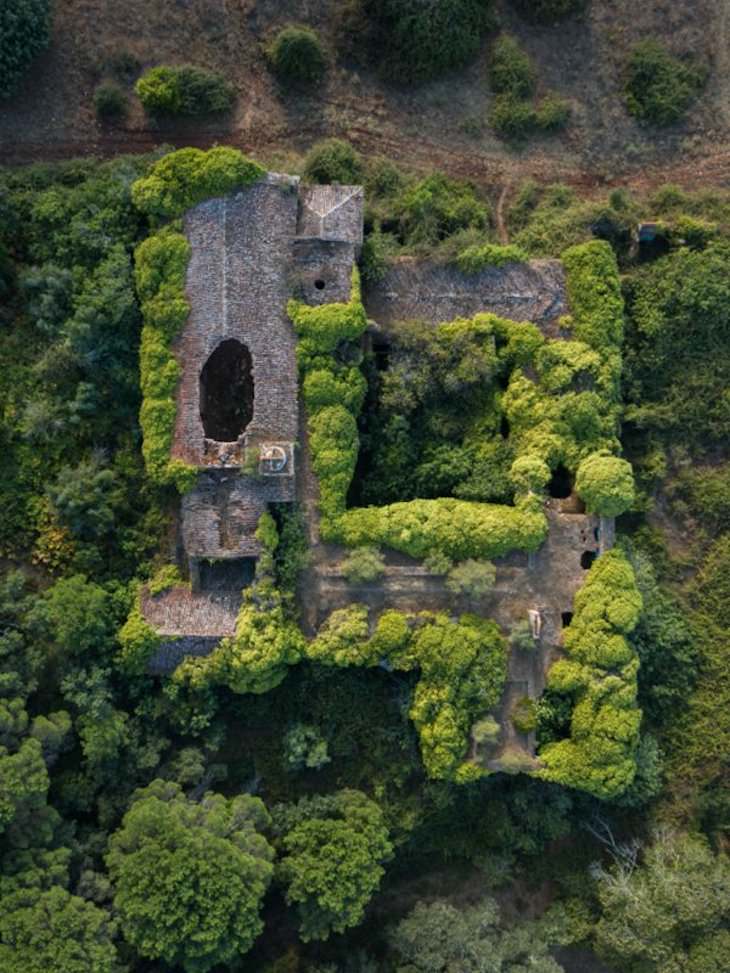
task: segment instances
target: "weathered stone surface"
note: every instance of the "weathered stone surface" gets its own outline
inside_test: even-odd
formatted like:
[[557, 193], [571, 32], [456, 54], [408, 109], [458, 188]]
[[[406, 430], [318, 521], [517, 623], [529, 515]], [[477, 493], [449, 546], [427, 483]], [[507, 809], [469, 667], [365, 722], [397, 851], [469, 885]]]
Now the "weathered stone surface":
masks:
[[314, 238], [325, 241], [337, 241], [350, 244], [359, 249], [363, 241], [363, 220], [364, 192], [362, 186], [328, 185], [300, 186], [297, 236], [304, 238]]
[[224, 558], [260, 555], [260, 546], [254, 535], [260, 516], [271, 502], [291, 502], [294, 498], [294, 477], [277, 475], [264, 477], [243, 475], [233, 471], [212, 471], [200, 475], [196, 488], [182, 498], [181, 505], [183, 542], [187, 556], [191, 558]]
[[332, 241], [324, 241], [309, 239], [296, 239], [294, 243], [294, 294], [309, 305], [319, 305], [334, 302], [346, 302], [350, 299], [352, 270], [355, 257], [354, 247], [350, 244]]
[[177, 417], [172, 455], [200, 468], [220, 466], [218, 450], [207, 448], [200, 413], [200, 374], [211, 353], [223, 340], [236, 339], [247, 347], [252, 357], [254, 389], [253, 416], [244, 434], [246, 445], [267, 440], [295, 441], [297, 425], [297, 375], [294, 332], [285, 310], [290, 291], [293, 241], [297, 222], [297, 179], [271, 175], [267, 179], [229, 196], [209, 200], [188, 211], [184, 218], [184, 229], [192, 249], [186, 280], [186, 293], [191, 306], [189, 318], [173, 349], [182, 371], [177, 398]]
[[177, 586], [153, 596], [143, 590], [141, 606], [146, 619], [162, 636], [221, 636], [231, 634], [235, 631], [236, 618], [241, 601], [241, 592], [209, 593], [198, 593], [191, 591], [189, 587]]
[[369, 315], [386, 331], [402, 320], [421, 320], [435, 325], [461, 317], [470, 317], [486, 310], [509, 320], [533, 322], [548, 334], [556, 333], [556, 320], [567, 311], [564, 269], [560, 260], [538, 260], [527, 263], [511, 263], [500, 268], [489, 267], [476, 274], [463, 274], [456, 267], [408, 258], [400, 258], [381, 280], [365, 289], [365, 304]]
[[152, 675], [165, 675], [173, 672], [182, 661], [188, 657], [208, 656], [214, 649], [220, 640], [216, 637], [204, 637], [188, 636], [175, 638], [161, 645], [149, 665], [148, 670]]

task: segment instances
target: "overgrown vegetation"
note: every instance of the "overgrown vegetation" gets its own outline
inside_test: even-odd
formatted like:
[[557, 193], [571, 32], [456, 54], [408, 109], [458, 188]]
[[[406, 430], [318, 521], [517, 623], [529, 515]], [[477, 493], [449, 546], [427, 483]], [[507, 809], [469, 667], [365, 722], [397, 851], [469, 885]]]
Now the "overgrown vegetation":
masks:
[[417, 0], [356, 0], [349, 5], [343, 33], [359, 32], [358, 43], [366, 46], [367, 54], [390, 80], [407, 83], [422, 82], [469, 63], [477, 56], [483, 35], [496, 24], [490, 0], [428, 0], [425, 4]]
[[272, 40], [267, 50], [271, 66], [278, 79], [285, 85], [310, 85], [322, 78], [326, 72], [327, 60], [323, 47], [315, 31], [306, 27], [291, 25], [281, 29]]
[[626, 87], [626, 102], [629, 112], [641, 121], [661, 126], [671, 124], [679, 120], [704, 86], [708, 71], [700, 65], [684, 62], [672, 56], [665, 47], [655, 40], [649, 39], [635, 46], [628, 61]]
[[135, 90], [146, 111], [152, 114], [193, 116], [225, 112], [231, 108], [235, 97], [235, 90], [223, 77], [215, 72], [192, 65], [162, 66], [148, 69], [136, 82]]
[[[730, 572], [730, 480], [727, 452], [727, 195], [664, 188], [647, 203], [620, 191], [588, 204], [563, 187], [522, 186], [507, 213], [512, 245], [494, 244], [488, 203], [479, 190], [445, 177], [405, 176], [391, 164], [345, 153], [346, 181], [366, 178], [370, 224], [385, 242], [381, 257], [411, 249], [471, 273], [534, 255], [563, 255], [571, 309], [556, 340], [532, 326], [484, 314], [438, 326], [402, 325], [385, 349], [363, 356], [360, 341], [368, 323], [356, 280], [348, 304], [289, 307], [298, 336], [302, 387], [322, 492], [325, 532], [352, 540], [353, 577], [370, 601], [386, 545], [423, 557], [426, 582], [441, 586], [459, 612], [395, 612], [351, 604], [301, 630], [295, 593], [308, 546], [300, 510], [275, 504], [256, 532], [264, 550], [233, 634], [208, 657], [188, 660], [171, 678], [151, 678], [145, 668], [160, 639], [139, 611], [139, 582], [156, 596], [185, 583], [173, 565], [169, 447], [158, 437], [160, 483], [155, 474], [155, 429], [139, 429], [140, 393], [174, 403], [175, 369], [169, 341], [187, 312], [182, 289], [188, 250], [178, 220], [188, 206], [252, 183], [263, 171], [231, 149], [0, 171], [0, 399], [2, 416], [0, 646], [0, 967], [10, 973], [114, 973], [162, 964], [198, 971], [237, 965], [243, 970], [391, 973], [392, 969], [560, 970], [549, 951], [572, 941], [629, 973], [720, 973], [728, 951], [727, 756], [730, 743], [726, 610]], [[504, 630], [486, 618], [512, 567], [482, 559], [542, 539], [546, 486], [558, 468], [591, 511], [618, 518], [619, 546], [595, 560], [563, 626], [563, 653], [538, 704], [519, 693], [502, 707], [507, 667], [541, 666], [543, 648], [521, 610]], [[633, 227], [649, 209], [660, 222], [667, 252], [651, 261], [632, 241]], [[533, 918], [513, 921], [484, 894], [500, 888]], [[536, 732], [538, 762], [513, 742]], [[541, 913], [546, 879], [556, 904]]]
[[50, 40], [51, 12], [51, 0], [6, 0], [0, 8], [0, 100], [11, 96], [31, 63], [47, 46]]

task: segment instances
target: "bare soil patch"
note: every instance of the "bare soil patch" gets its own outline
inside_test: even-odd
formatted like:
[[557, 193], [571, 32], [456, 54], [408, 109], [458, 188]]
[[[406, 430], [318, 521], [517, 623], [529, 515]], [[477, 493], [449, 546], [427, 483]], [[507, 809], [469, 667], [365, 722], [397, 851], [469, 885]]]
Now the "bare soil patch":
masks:
[[[477, 61], [466, 69], [429, 84], [405, 89], [384, 83], [374, 71], [335, 62], [325, 83], [311, 93], [283, 93], [267, 69], [262, 45], [273, 30], [287, 22], [305, 22], [316, 28], [334, 52], [338, 0], [127, 0], [56, 0], [53, 42], [49, 51], [36, 62], [16, 97], [0, 107], [0, 163], [21, 163], [91, 154], [104, 156], [148, 150], [162, 144], [208, 146], [217, 142], [236, 145], [281, 168], [296, 167], [296, 157], [318, 139], [331, 134], [348, 138], [368, 154], [380, 154], [422, 170], [436, 168], [498, 188], [528, 178], [566, 182], [585, 190], [624, 182], [644, 188], [670, 179], [690, 187], [730, 181], [730, 123], [726, 4], [721, 0], [668, 5], [657, 0], [637, 5], [634, 0], [592, 0], [584, 17], [548, 29], [522, 23], [505, 0], [498, 3], [503, 26], [515, 34], [536, 61], [542, 90], [553, 90], [572, 100], [573, 120], [563, 136], [538, 138], [518, 152], [497, 139], [485, 122], [491, 98], [487, 81], [488, 38]], [[707, 89], [684, 122], [662, 132], [640, 127], [625, 111], [621, 98], [623, 62], [631, 44], [648, 36], [658, 36], [677, 54], [691, 52], [713, 66]], [[145, 116], [131, 89], [136, 74], [154, 64], [190, 62], [220, 71], [238, 88], [238, 104], [228, 117], [158, 123]], [[130, 112], [123, 123], [109, 128], [97, 122], [92, 103], [93, 89], [102, 79], [119, 76], [130, 90]]]

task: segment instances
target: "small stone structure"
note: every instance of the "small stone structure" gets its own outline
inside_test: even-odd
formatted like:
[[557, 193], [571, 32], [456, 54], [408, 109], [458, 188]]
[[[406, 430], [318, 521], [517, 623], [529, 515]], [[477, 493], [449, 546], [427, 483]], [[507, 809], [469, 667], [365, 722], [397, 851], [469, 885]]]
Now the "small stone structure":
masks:
[[299, 424], [296, 337], [285, 306], [293, 293], [312, 304], [349, 300], [353, 268], [362, 243], [363, 195], [362, 187], [332, 186], [301, 187], [297, 178], [269, 173], [264, 179], [236, 193], [203, 202], [186, 212], [182, 226], [192, 249], [185, 283], [191, 314], [172, 349], [181, 369], [172, 456], [201, 470], [195, 487], [182, 498], [180, 510], [181, 561], [185, 562], [191, 583], [154, 596], [142, 593], [142, 613], [159, 634], [169, 637], [153, 664], [154, 671], [170, 671], [185, 655], [209, 653], [220, 637], [233, 633], [243, 585], [250, 581], [261, 547], [254, 534], [260, 517], [270, 504], [292, 502], [296, 496], [296, 446]]
[[529, 321], [537, 325], [550, 337], [559, 337], [558, 319], [568, 311], [563, 265], [559, 260], [537, 260], [526, 263], [509, 263], [501, 267], [486, 267], [477, 273], [466, 275], [454, 267], [407, 257], [396, 260], [383, 278], [369, 288], [367, 294], [368, 313], [386, 332], [403, 320], [419, 320], [436, 325], [460, 317], [469, 318], [480, 312], [491, 312], [501, 317], [516, 321]]

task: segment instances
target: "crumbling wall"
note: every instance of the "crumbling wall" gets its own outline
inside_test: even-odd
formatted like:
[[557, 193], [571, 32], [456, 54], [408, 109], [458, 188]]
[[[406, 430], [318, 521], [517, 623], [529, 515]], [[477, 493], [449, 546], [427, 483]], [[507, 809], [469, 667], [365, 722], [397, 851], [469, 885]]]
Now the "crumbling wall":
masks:
[[534, 322], [547, 336], [558, 336], [558, 318], [568, 312], [564, 269], [559, 260], [538, 260], [527, 263], [512, 263], [499, 267], [487, 267], [475, 274], [464, 274], [455, 267], [411, 258], [399, 258], [388, 270], [383, 278], [365, 288], [364, 301], [368, 313], [386, 332], [403, 320], [419, 320], [436, 325], [460, 317], [469, 318], [480, 312], [491, 312], [508, 320]]

